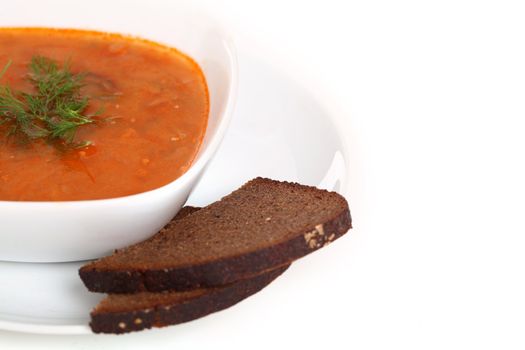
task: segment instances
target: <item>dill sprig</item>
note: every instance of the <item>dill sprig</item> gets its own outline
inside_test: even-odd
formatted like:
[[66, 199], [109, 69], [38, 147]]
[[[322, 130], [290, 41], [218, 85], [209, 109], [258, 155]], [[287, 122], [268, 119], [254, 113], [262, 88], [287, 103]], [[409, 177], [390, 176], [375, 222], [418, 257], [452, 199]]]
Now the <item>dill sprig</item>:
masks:
[[[81, 147], [89, 145], [89, 141], [75, 141], [76, 132], [80, 126], [96, 123], [100, 110], [93, 114], [85, 114], [89, 101], [88, 97], [81, 96], [80, 90], [83, 86], [84, 73], [72, 73], [70, 69], [70, 62], [66, 61], [61, 68], [57, 62], [42, 56], [34, 56], [28, 67], [29, 71], [28, 78], [34, 88], [34, 92], [30, 93], [12, 90], [9, 85], [0, 85], [0, 124], [7, 132], [7, 136], [16, 138], [20, 141], [28, 141], [40, 139], [68, 146]], [[9, 68], [11, 61], [9, 61], [0, 73], [0, 79]]]

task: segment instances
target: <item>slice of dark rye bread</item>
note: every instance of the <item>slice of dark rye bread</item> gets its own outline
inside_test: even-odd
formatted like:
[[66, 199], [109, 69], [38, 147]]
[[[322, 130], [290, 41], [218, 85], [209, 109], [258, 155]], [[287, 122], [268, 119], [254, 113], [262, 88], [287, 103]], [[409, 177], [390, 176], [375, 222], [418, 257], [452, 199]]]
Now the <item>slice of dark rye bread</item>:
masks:
[[267, 270], [285, 265], [326, 245], [343, 235], [351, 228], [351, 219], [347, 201], [339, 194], [299, 184], [256, 178], [224, 198], [181, 219], [173, 221], [157, 234], [145, 241], [117, 251], [112, 255], [87, 264], [80, 269], [80, 277], [89, 290], [96, 292], [117, 293], [134, 293], [144, 291], [158, 292], [169, 290], [187, 290], [218, 286], [249, 278]]
[[109, 333], [118, 334], [142, 330], [154, 327], [162, 327], [187, 322], [227, 308], [258, 292], [269, 284], [286, 270], [290, 265], [282, 267], [263, 273], [255, 277], [219, 287], [197, 289], [181, 292], [162, 292], [158, 293], [146, 292], [141, 292], [134, 294], [112, 294], [100, 302], [96, 308], [91, 312], [91, 318], [90, 327], [94, 333]]

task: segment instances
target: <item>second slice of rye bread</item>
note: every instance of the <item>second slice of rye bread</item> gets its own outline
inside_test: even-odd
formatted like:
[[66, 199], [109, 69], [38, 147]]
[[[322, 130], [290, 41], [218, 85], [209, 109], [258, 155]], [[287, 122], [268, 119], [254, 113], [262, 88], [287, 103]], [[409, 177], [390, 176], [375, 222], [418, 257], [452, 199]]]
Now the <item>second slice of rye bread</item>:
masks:
[[112, 255], [90, 263], [80, 269], [80, 277], [90, 291], [112, 293], [132, 293], [147, 291], [187, 290], [219, 286], [255, 276], [262, 272], [283, 266], [330, 243], [351, 229], [351, 218], [347, 202], [342, 196], [336, 193], [294, 183], [282, 182], [257, 177], [222, 199], [179, 220], [174, 220], [156, 235], [145, 241], [117, 251]]
[[132, 294], [110, 294], [107, 298], [103, 299], [91, 313], [90, 328], [96, 333], [124, 333], [156, 327], [163, 327], [187, 322], [230, 307], [258, 292], [269, 284], [286, 270], [290, 266], [288, 265], [261, 274], [252, 278], [240, 281], [219, 287], [195, 289], [190, 291], [176, 292], [161, 292], [157, 293], [143, 292]]

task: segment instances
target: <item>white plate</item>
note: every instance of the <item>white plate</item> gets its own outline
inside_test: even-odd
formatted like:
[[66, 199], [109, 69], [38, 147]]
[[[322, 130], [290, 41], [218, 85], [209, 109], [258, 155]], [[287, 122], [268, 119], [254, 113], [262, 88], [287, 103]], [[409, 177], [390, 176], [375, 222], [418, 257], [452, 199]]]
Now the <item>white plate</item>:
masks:
[[[189, 200], [189, 204], [204, 205], [219, 199], [253, 177], [262, 176], [283, 180], [288, 180], [337, 190], [345, 194], [347, 168], [344, 145], [332, 118], [313, 96], [270, 65], [240, 51], [240, 82], [239, 100], [231, 127], [219, 152]], [[41, 264], [32, 264], [0, 262], [0, 273], [2, 284], [0, 291], [0, 329], [23, 332], [51, 334], [82, 334], [91, 333], [88, 324], [90, 311], [103, 296], [86, 291], [76, 273], [81, 263]]]

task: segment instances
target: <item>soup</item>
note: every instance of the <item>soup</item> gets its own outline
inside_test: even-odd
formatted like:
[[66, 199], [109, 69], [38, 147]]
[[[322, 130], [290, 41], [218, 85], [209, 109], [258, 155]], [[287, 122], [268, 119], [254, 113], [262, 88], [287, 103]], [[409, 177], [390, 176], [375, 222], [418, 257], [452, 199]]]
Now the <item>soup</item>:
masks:
[[[39, 97], [40, 87], [29, 72], [36, 57], [52, 62], [81, 80], [76, 104], [86, 102], [82, 114], [96, 120], [61, 135], [53, 117], [44, 122], [39, 119], [47, 109], [34, 115], [35, 125], [29, 128], [13, 117], [14, 112], [0, 102], [0, 200], [25, 201], [55, 201], [101, 199], [130, 195], [154, 189], [169, 183], [187, 171], [196, 156], [206, 130], [209, 107], [209, 99], [205, 79], [201, 70], [193, 60], [176, 50], [149, 41], [112, 34], [87, 31], [34, 28], [22, 29], [0, 28], [0, 70], [5, 67], [0, 83], [4, 87], [18, 92], [17, 99], [27, 104], [24, 108], [28, 111], [35, 110], [26, 94]], [[30, 135], [23, 140], [15, 138], [17, 129], [20, 134]], [[54, 108], [63, 110], [62, 102], [56, 102]], [[54, 127], [41, 133], [45, 125]]]

